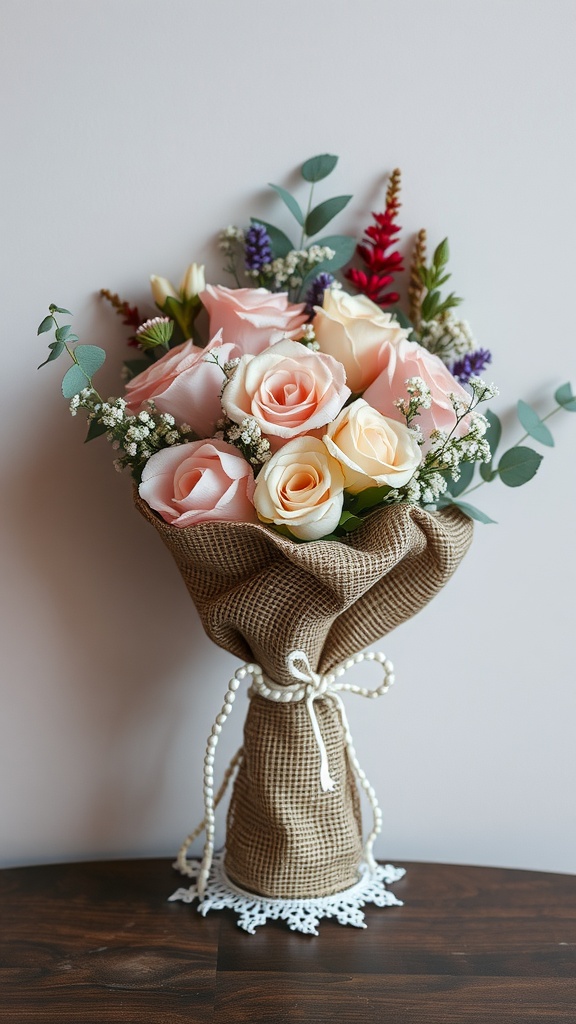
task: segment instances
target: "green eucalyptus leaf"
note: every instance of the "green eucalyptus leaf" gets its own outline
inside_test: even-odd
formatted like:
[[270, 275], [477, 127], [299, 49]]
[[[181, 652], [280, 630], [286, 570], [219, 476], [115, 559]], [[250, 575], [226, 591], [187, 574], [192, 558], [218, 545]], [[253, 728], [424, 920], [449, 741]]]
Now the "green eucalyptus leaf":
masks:
[[65, 399], [70, 399], [87, 387], [90, 382], [83, 370], [78, 365], [74, 364], [66, 373], [62, 382], [62, 393]]
[[77, 361], [85, 375], [90, 378], [98, 371], [105, 361], [106, 355], [105, 351], [101, 347], [90, 345], [78, 345], [74, 352]]
[[433, 263], [436, 268], [444, 267], [449, 262], [449, 249], [448, 238], [445, 238], [437, 247], [434, 253], [433, 259]]
[[39, 326], [37, 331], [37, 335], [48, 332], [52, 330], [55, 324], [54, 318], [50, 315], [45, 317]]
[[519, 400], [517, 404], [517, 413], [519, 421], [529, 435], [542, 444], [550, 447], [554, 447], [554, 440], [550, 431], [532, 407], [522, 400]]
[[475, 466], [474, 463], [466, 462], [468, 463], [462, 463], [460, 467], [461, 474], [458, 481], [451, 480], [448, 485], [449, 490], [452, 496], [456, 497], [462, 493], [471, 483], [474, 473]]
[[356, 249], [357, 240], [351, 236], [341, 235], [323, 237], [315, 242], [316, 245], [331, 248], [335, 253], [333, 258], [317, 264], [305, 275], [300, 290], [302, 294], [316, 277], [323, 272], [332, 273], [349, 263]]
[[272, 225], [258, 218], [251, 218], [251, 223], [263, 226], [266, 230], [269, 236], [274, 256], [278, 258], [284, 258], [291, 251], [295, 249], [294, 245], [287, 235], [279, 229]]
[[389, 311], [396, 320], [401, 328], [408, 330], [413, 330], [413, 325], [410, 320], [404, 312], [400, 309], [396, 307]]
[[480, 474], [482, 478], [486, 482], [490, 482], [498, 475], [497, 471], [491, 468], [492, 463], [481, 463], [479, 469]]
[[525, 446], [517, 446], [505, 452], [500, 459], [498, 467], [498, 473], [502, 481], [506, 486], [515, 487], [523, 485], [533, 478], [538, 470], [543, 457], [532, 449]]
[[300, 226], [304, 227], [304, 215], [298, 202], [293, 195], [286, 190], [279, 186], [269, 183], [270, 187], [275, 190], [298, 222]]
[[90, 421], [86, 437], [85, 436], [84, 444], [106, 433], [108, 428], [96, 419]]
[[452, 503], [462, 510], [469, 517], [484, 524], [494, 524], [496, 521], [492, 519], [486, 514], [474, 506], [469, 504], [469, 503], [458, 500]]
[[554, 397], [558, 404], [567, 411], [576, 411], [576, 398], [573, 394], [571, 385], [568, 381], [567, 383], [558, 388]]
[[38, 368], [55, 359], [61, 354], [65, 347], [63, 342], [56, 341], [49, 344], [50, 353], [46, 360], [40, 364]]
[[323, 202], [310, 211], [305, 222], [305, 231], [308, 236], [314, 236], [320, 231], [338, 214], [342, 211], [353, 196], [349, 195], [347, 196], [340, 196], [329, 199]]
[[63, 342], [66, 341], [72, 330], [71, 325], [65, 325], [60, 327], [56, 329], [55, 335], [56, 339]]
[[322, 154], [309, 159], [302, 165], [301, 172], [303, 178], [307, 181], [312, 183], [320, 181], [329, 175], [334, 169], [338, 161], [338, 157], [330, 154]]
[[489, 409], [487, 409], [485, 415], [489, 424], [485, 437], [489, 445], [492, 456], [493, 458], [495, 454], [501, 439], [502, 431], [502, 425], [498, 416]]
[[57, 312], [63, 314], [72, 316], [73, 314], [67, 309], [58, 306], [54, 304], [50, 304], [49, 309], [53, 312]]

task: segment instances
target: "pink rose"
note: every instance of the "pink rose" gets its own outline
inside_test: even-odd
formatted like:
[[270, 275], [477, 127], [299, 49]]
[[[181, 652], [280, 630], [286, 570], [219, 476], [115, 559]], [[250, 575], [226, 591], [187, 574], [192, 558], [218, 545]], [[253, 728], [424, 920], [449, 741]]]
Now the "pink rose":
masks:
[[188, 341], [174, 348], [129, 382], [126, 387], [127, 410], [135, 416], [153, 398], [158, 411], [172, 414], [178, 423], [188, 423], [196, 434], [200, 437], [214, 434], [216, 421], [221, 417], [220, 391], [225, 378], [222, 371], [209, 356], [217, 356], [221, 366], [240, 355], [234, 344], [222, 344], [219, 332], [205, 348], [200, 348]]
[[263, 288], [252, 289], [248, 288], [231, 289], [223, 286], [208, 286], [199, 296], [210, 317], [210, 334], [222, 329], [225, 342], [234, 342], [243, 353], [257, 354], [269, 346], [285, 338], [296, 337], [307, 318], [304, 304], [290, 304], [286, 293], [272, 293]]
[[273, 438], [287, 440], [324, 426], [336, 416], [350, 395], [350, 389], [346, 386], [344, 367], [331, 356], [310, 350], [298, 342], [283, 341], [255, 356], [245, 355], [241, 358], [233, 377], [225, 387], [222, 397], [223, 408], [231, 420], [240, 424], [247, 416], [256, 419], [263, 433]]
[[[397, 344], [386, 346], [385, 362], [379, 375], [363, 395], [365, 401], [383, 415], [399, 421], [403, 418], [393, 403], [400, 398], [407, 399], [405, 384], [410, 377], [421, 377], [431, 392], [432, 402], [430, 409], [422, 408], [419, 415], [414, 421], [421, 429], [427, 442], [432, 431], [438, 429], [450, 433], [455, 426], [456, 418], [449, 396], [452, 392], [468, 406], [472, 397], [456, 380], [441, 360], [417, 343], [402, 339]], [[455, 434], [461, 437], [468, 429], [467, 420], [462, 420]]]
[[314, 331], [321, 350], [339, 360], [345, 367], [348, 384], [354, 394], [362, 393], [376, 378], [382, 368], [385, 351], [389, 344], [396, 344], [402, 339], [407, 337], [407, 331], [401, 328], [391, 314], [384, 311], [364, 295], [351, 295], [339, 289], [327, 289], [324, 294], [323, 307], [315, 307]]
[[252, 499], [255, 487], [253, 470], [236, 448], [220, 440], [201, 440], [164, 449], [152, 455], [145, 465], [139, 489], [140, 496], [172, 526], [185, 527], [213, 521], [258, 521]]

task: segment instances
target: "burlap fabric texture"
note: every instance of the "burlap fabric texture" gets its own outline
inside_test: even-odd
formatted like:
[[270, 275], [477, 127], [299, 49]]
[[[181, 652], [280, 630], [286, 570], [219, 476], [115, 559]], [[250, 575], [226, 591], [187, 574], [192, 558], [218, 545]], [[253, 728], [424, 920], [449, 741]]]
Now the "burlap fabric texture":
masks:
[[[455, 507], [431, 514], [416, 506], [400, 505], [378, 510], [342, 542], [326, 541], [296, 543], [259, 524], [215, 522], [178, 530], [164, 522], [136, 495], [136, 507], [158, 532], [175, 559], [209, 638], [241, 660], [257, 662], [268, 677], [283, 685], [294, 682], [285, 659], [294, 650], [305, 651], [313, 670], [323, 674], [418, 612], [444, 586], [467, 551], [472, 538], [472, 522]], [[251, 700], [245, 725], [244, 756], [237, 775], [228, 814], [225, 867], [232, 880], [249, 891], [271, 897], [298, 898], [331, 895], [355, 883], [363, 850], [358, 793], [346, 750], [339, 713], [329, 696], [315, 701], [315, 708], [336, 789], [322, 793], [319, 782], [320, 756], [305, 703], [277, 704], [256, 696]]]

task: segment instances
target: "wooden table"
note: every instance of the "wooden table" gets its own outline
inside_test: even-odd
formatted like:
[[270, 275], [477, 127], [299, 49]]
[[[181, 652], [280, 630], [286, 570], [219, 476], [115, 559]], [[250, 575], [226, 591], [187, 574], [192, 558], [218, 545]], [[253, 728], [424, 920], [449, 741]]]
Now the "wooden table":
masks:
[[0, 871], [0, 1021], [4, 1024], [185, 1024], [288, 1024], [384, 1022], [391, 1024], [485, 1024], [576, 1022], [576, 877], [533, 872], [409, 863], [406, 877], [392, 887], [405, 904], [404, 908], [366, 909], [366, 931], [321, 921], [319, 938], [292, 933], [280, 922], [269, 923], [251, 937], [237, 928], [232, 912], [213, 912], [204, 919], [193, 906], [165, 901], [181, 880], [165, 859], [74, 864]]

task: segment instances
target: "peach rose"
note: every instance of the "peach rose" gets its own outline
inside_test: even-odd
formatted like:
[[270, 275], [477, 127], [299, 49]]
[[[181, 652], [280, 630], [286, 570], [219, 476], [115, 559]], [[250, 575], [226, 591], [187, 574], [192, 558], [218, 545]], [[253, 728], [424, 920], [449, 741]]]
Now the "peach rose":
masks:
[[201, 440], [164, 449], [153, 454], [145, 465], [139, 489], [140, 496], [171, 525], [181, 528], [214, 521], [256, 521], [253, 499], [255, 484], [253, 470], [236, 448], [220, 440]]
[[259, 518], [264, 522], [287, 527], [298, 538], [304, 540], [314, 540], [331, 534], [338, 524], [342, 510], [344, 479], [339, 463], [330, 454], [321, 440], [308, 436], [291, 440], [265, 464], [257, 479], [254, 501]]
[[349, 294], [343, 291], [327, 289], [324, 294], [323, 307], [315, 307], [316, 315], [313, 322], [315, 334], [321, 350], [331, 355], [344, 365], [348, 384], [354, 394], [362, 393], [379, 374], [382, 367], [382, 347], [394, 344], [407, 337], [407, 331], [401, 328], [389, 313], [384, 312], [366, 296]]
[[224, 378], [222, 371], [209, 356], [217, 356], [221, 366], [240, 355], [234, 344], [222, 344], [219, 332], [205, 348], [200, 348], [188, 341], [170, 350], [146, 370], [127, 383], [126, 390], [127, 410], [135, 416], [152, 398], [159, 412], [171, 413], [178, 423], [188, 423], [197, 435], [206, 437], [214, 433], [216, 421], [221, 417], [220, 393]]
[[358, 399], [340, 413], [327, 429], [327, 433], [323, 439], [330, 454], [339, 461], [344, 475], [345, 489], [354, 494], [373, 486], [399, 488], [407, 484], [422, 460], [421, 450], [412, 432], [403, 424], [385, 417], [375, 410], [363, 399]]
[[286, 293], [272, 293], [264, 288], [244, 288], [232, 289], [222, 286], [208, 286], [199, 296], [209, 315], [211, 335], [222, 328], [225, 342], [234, 342], [243, 353], [258, 354], [270, 345], [287, 337], [291, 338], [298, 335], [307, 318], [304, 304], [290, 304]]
[[[393, 419], [400, 419], [400, 413], [393, 403], [400, 398], [407, 398], [405, 383], [410, 377], [421, 377], [431, 391], [432, 403], [429, 409], [422, 409], [413, 423], [419, 425], [426, 439], [434, 429], [451, 432], [456, 424], [455, 415], [449, 396], [452, 392], [468, 406], [472, 397], [456, 380], [442, 361], [420, 345], [403, 339], [398, 344], [387, 346], [384, 365], [378, 377], [364, 393], [364, 399], [382, 414]], [[456, 436], [462, 436], [468, 429], [467, 420], [462, 420], [456, 432]]]
[[278, 443], [322, 427], [336, 416], [350, 395], [350, 391], [345, 382], [344, 366], [328, 355], [310, 350], [298, 342], [284, 341], [278, 343], [256, 356], [245, 355], [241, 358], [233, 377], [225, 387], [222, 398], [223, 408], [231, 420], [239, 424], [247, 417], [254, 417], [265, 435], [278, 439]]

